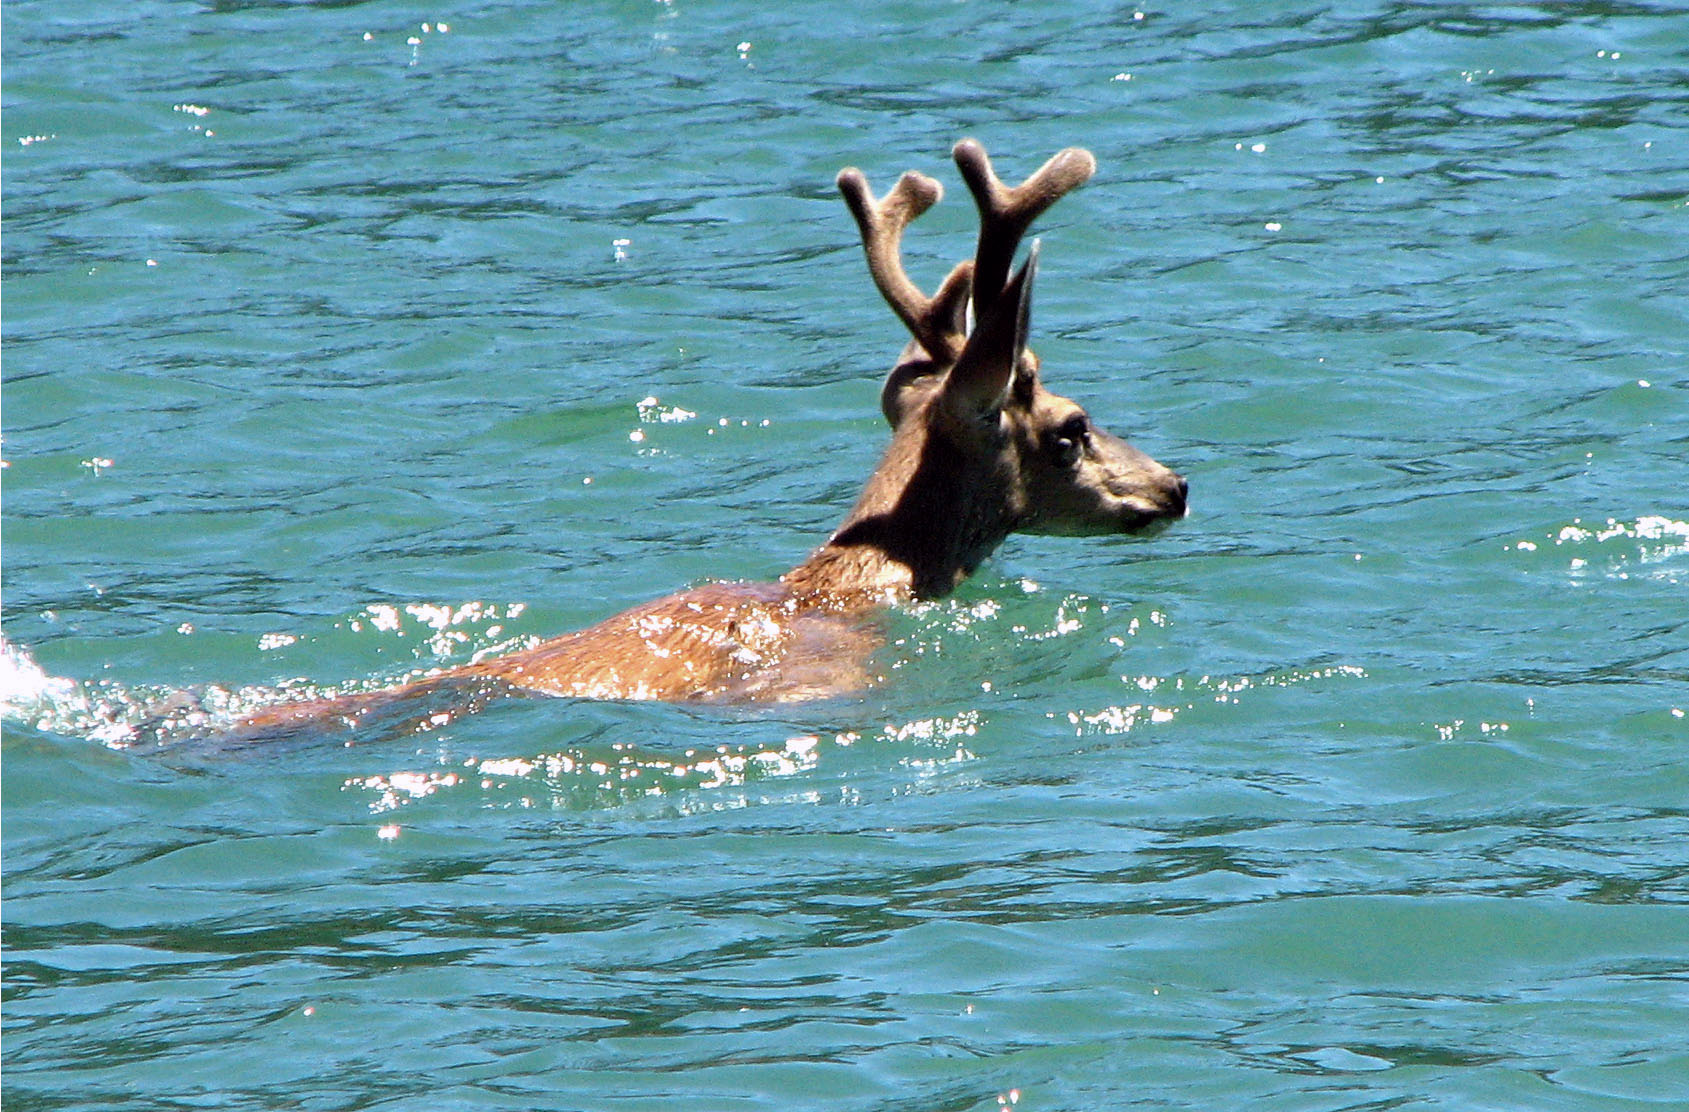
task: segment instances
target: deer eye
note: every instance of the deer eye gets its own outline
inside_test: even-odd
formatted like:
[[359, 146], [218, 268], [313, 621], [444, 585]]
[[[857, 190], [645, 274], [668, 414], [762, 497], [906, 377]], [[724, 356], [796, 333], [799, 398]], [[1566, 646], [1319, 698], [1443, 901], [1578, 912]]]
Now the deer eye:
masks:
[[1079, 461], [1089, 435], [1089, 420], [1084, 414], [1073, 414], [1047, 436], [1046, 447], [1059, 466], [1072, 467]]

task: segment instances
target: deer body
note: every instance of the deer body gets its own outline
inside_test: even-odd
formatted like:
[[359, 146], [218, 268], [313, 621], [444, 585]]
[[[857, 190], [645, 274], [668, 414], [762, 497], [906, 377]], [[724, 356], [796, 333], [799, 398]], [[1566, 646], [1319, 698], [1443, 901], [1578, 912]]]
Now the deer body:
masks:
[[903, 273], [899, 245], [903, 227], [942, 196], [937, 182], [911, 171], [877, 201], [858, 170], [841, 171], [838, 184], [860, 228], [871, 277], [913, 336], [888, 377], [880, 399], [893, 439], [852, 510], [830, 539], [776, 584], [706, 584], [629, 610], [583, 630], [382, 691], [273, 705], [245, 717], [238, 732], [266, 733], [334, 722], [351, 723], [413, 703], [444, 703], [426, 722], [507, 693], [610, 699], [784, 702], [850, 693], [875, 682], [870, 658], [880, 642], [874, 614], [888, 605], [947, 595], [1013, 532], [1093, 534], [1149, 531], [1186, 513], [1186, 481], [1169, 469], [1092, 425], [1082, 407], [1045, 389], [1027, 339], [1038, 246], [1011, 279], [1009, 273], [1019, 242], [1034, 219], [1095, 171], [1090, 153], [1070, 147], [1013, 190], [999, 182], [980, 144], [964, 139], [954, 157], [980, 209], [981, 229], [974, 259], [958, 264], [930, 298]]

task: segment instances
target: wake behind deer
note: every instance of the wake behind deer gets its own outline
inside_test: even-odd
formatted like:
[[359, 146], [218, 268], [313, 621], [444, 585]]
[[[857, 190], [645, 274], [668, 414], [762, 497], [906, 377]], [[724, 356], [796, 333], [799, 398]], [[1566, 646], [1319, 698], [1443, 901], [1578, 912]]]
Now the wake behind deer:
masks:
[[778, 703], [850, 694], [876, 683], [870, 661], [880, 642], [874, 615], [890, 606], [947, 595], [1013, 532], [1081, 535], [1147, 532], [1186, 514], [1187, 483], [1180, 475], [1097, 427], [1079, 404], [1047, 390], [1027, 338], [1039, 245], [1035, 242], [1017, 271], [1012, 263], [1033, 220], [1094, 174], [1096, 160], [1082, 148], [1064, 149], [1015, 189], [999, 181], [981, 144], [969, 138], [954, 147], [953, 157], [979, 209], [979, 233], [974, 256], [957, 264], [928, 297], [904, 274], [900, 241], [906, 226], [942, 198], [939, 183], [911, 170], [878, 199], [859, 170], [846, 168], [836, 182], [859, 228], [872, 281], [912, 335], [886, 379], [880, 401], [893, 438], [854, 506], [827, 541], [775, 583], [708, 583], [623, 612], [586, 629], [372, 692], [278, 703], [244, 714], [223, 734], [255, 738], [355, 725], [396, 714], [421, 725], [442, 723], [497, 696], [520, 694], [600, 699]]

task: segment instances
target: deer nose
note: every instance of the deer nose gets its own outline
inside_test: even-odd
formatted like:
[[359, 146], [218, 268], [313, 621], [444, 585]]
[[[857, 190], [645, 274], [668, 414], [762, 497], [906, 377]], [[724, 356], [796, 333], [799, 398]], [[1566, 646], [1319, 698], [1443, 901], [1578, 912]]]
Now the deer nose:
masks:
[[1181, 475], [1175, 475], [1175, 483], [1178, 496], [1178, 503], [1177, 508], [1181, 516], [1188, 514], [1188, 498], [1189, 484], [1187, 479]]

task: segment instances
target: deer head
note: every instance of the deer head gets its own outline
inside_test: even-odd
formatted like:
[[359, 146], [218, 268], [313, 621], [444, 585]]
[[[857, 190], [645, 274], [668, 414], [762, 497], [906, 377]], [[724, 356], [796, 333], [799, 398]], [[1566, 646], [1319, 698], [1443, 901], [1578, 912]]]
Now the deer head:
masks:
[[[882, 389], [882, 409], [894, 432], [892, 445], [852, 513], [813, 563], [830, 549], [857, 550], [854, 563], [890, 586], [907, 567], [909, 590], [922, 597], [946, 594], [1010, 533], [1095, 534], [1144, 532], [1185, 515], [1187, 483], [1181, 476], [1096, 426], [1081, 405], [1044, 388], [1039, 361], [1028, 346], [1031, 300], [1040, 249], [1035, 241], [1023, 265], [1009, 276], [1019, 244], [1035, 218], [1095, 172], [1094, 156], [1078, 147], [1061, 151], [1017, 188], [999, 181], [981, 144], [965, 138], [952, 154], [977, 204], [981, 224], [974, 259], [958, 264], [929, 298], [905, 275], [899, 246], [904, 227], [943, 196], [937, 181], [908, 171], [884, 197], [876, 200], [860, 170], [846, 168], [837, 183], [860, 229], [871, 277], [912, 336]], [[874, 564], [883, 555], [889, 570]]]

